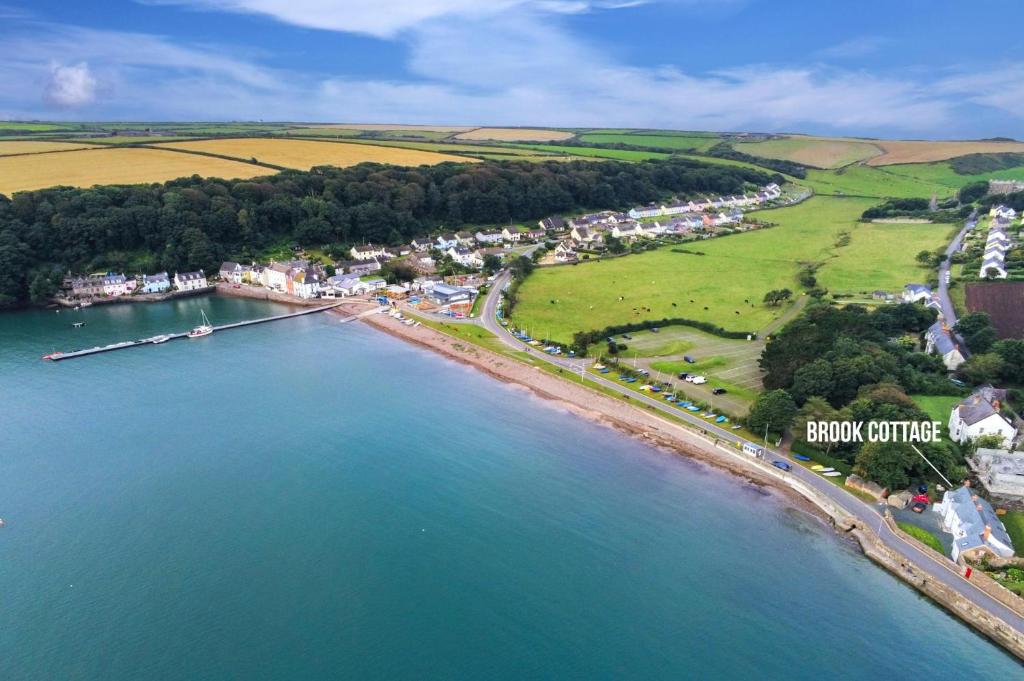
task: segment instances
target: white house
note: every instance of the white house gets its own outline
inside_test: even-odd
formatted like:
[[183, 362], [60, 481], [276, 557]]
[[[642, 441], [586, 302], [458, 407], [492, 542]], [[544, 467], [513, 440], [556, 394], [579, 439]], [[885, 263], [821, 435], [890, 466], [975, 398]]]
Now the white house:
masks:
[[921, 284], [908, 284], [904, 286], [903, 301], [909, 303], [914, 303], [923, 301], [926, 302], [932, 298], [933, 293], [929, 286]]
[[103, 293], [108, 296], [119, 296], [127, 294], [129, 290], [127, 284], [127, 280], [124, 274], [108, 274], [103, 277]]
[[1017, 429], [999, 411], [1006, 398], [1006, 390], [996, 389], [991, 386], [983, 386], [952, 408], [948, 425], [950, 436], [955, 441], [963, 443], [984, 435], [1000, 435], [1006, 444], [1011, 443], [1017, 434]]
[[269, 266], [265, 268], [261, 274], [261, 282], [263, 286], [282, 292], [287, 291], [288, 281], [288, 273], [292, 269], [290, 265], [286, 263], [272, 262]]
[[503, 233], [500, 231], [489, 231], [487, 232], [479, 231], [475, 233], [475, 238], [478, 243], [485, 244], [489, 244], [500, 243], [503, 239]]
[[348, 274], [346, 275], [336, 275], [327, 279], [327, 285], [337, 293], [343, 296], [348, 296], [357, 295], [368, 292], [370, 287], [357, 276]]
[[429, 250], [435, 243], [426, 238], [417, 238], [412, 240], [410, 244], [411, 248], [417, 252], [424, 252]]
[[1000, 218], [1008, 220], [1013, 220], [1017, 214], [1015, 210], [1004, 205], [999, 205], [990, 209], [989, 215], [998, 219]]
[[967, 485], [956, 490], [945, 491], [942, 502], [934, 506], [933, 510], [941, 516], [941, 523], [943, 530], [953, 535], [954, 539], [951, 556], [955, 562], [961, 558], [975, 560], [986, 554], [994, 555], [1003, 558], [1011, 558], [1014, 554], [1012, 542], [1005, 528], [989, 503], [978, 495]]
[[955, 340], [946, 326], [940, 320], [926, 330], [926, 353], [934, 352], [941, 356], [944, 364], [948, 370], [952, 371], [958, 368], [965, 360]]
[[143, 275], [141, 293], [161, 293], [170, 289], [171, 283], [169, 278], [167, 272], [163, 272], [150, 275]]
[[319, 273], [311, 267], [294, 269], [289, 272], [290, 281], [289, 292], [294, 295], [300, 298], [307, 299], [315, 298], [321, 291], [321, 282]]
[[645, 236], [644, 228], [639, 223], [633, 222], [625, 222], [623, 223], [616, 223], [612, 228], [611, 232], [612, 236], [622, 239], [635, 239]]
[[463, 266], [473, 268], [482, 266], [483, 262], [482, 258], [477, 251], [473, 251], [467, 248], [461, 246], [448, 249], [446, 252], [455, 262]]
[[181, 291], [189, 291], [202, 289], [208, 287], [208, 283], [205, 275], [201, 269], [200, 271], [194, 272], [176, 273], [174, 277], [174, 284], [177, 289]]
[[506, 227], [502, 231], [502, 239], [508, 242], [517, 243], [522, 239], [523, 235], [518, 229]]
[[242, 283], [243, 269], [239, 263], [229, 261], [225, 261], [221, 266], [219, 271], [219, 275], [223, 281], [231, 283]]
[[436, 240], [437, 248], [443, 251], [455, 247], [459, 245], [459, 238], [453, 233], [446, 233], [438, 236]]
[[570, 263], [578, 261], [578, 257], [571, 241], [563, 241], [556, 245], [554, 252], [555, 261], [559, 263]]
[[363, 261], [372, 259], [376, 257], [385, 257], [388, 255], [385, 247], [371, 244], [352, 246], [350, 253], [353, 259]]
[[651, 205], [640, 207], [635, 207], [630, 209], [627, 214], [633, 220], [644, 218], [656, 217], [664, 215], [665, 206], [660, 205], [650, 204]]
[[979, 273], [979, 277], [983, 278], [987, 278], [991, 275], [995, 278], [1002, 279], [1007, 278], [1008, 273], [1004, 265], [1004, 259], [1001, 253], [987, 255], [983, 260]]

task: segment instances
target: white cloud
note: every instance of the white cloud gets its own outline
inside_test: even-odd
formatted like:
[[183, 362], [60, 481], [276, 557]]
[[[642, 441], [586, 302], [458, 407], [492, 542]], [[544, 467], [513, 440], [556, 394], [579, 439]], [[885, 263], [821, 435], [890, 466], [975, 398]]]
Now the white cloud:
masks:
[[87, 63], [82, 62], [72, 65], [63, 65], [55, 63], [51, 65], [50, 77], [45, 90], [45, 97], [48, 101], [61, 107], [74, 108], [83, 106], [92, 103], [96, 97], [97, 81], [91, 72]]
[[[201, 9], [263, 15], [291, 25], [325, 30], [366, 34], [383, 38], [391, 38], [404, 31], [436, 19], [482, 19], [504, 14], [509, 11], [566, 14], [577, 14], [595, 10], [628, 8], [651, 3], [656, 0], [363, 0], [138, 0], [147, 4], [182, 5]], [[701, 3], [730, 4], [736, 0], [661, 0], [689, 4]]]
[[879, 52], [888, 42], [886, 38], [878, 36], [863, 36], [844, 41], [830, 47], [820, 50], [815, 53], [819, 57], [827, 59], [849, 59], [862, 57]]
[[[1024, 65], [1006, 65], [986, 78], [919, 72], [886, 75], [821, 66], [783, 67], [762, 64], [696, 75], [679, 66], [635, 67], [616, 61], [604, 47], [578, 38], [563, 27], [557, 17], [514, 9], [498, 15], [465, 14], [420, 22], [400, 36], [408, 50], [407, 75], [390, 79], [360, 79], [344, 73], [322, 73], [274, 68], [261, 63], [273, 56], [227, 46], [176, 44], [166, 37], [33, 23], [0, 38], [0, 53], [12, 56], [0, 62], [0, 108], [22, 117], [62, 114], [38, 105], [52, 78], [50, 64], [88, 64], [84, 74], [92, 79], [90, 116], [140, 120], [241, 119], [521, 125], [655, 127], [686, 129], [836, 132], [875, 135], [952, 136], [965, 134], [976, 119], [963, 115], [963, 105], [1002, 110], [1001, 120], [1019, 124], [1024, 102]], [[1004, 129], [988, 133], [1013, 135], [1018, 131]], [[59, 104], [59, 99], [48, 95], [44, 101]], [[459, 0], [446, 0], [445, 6], [454, 7]], [[316, 0], [294, 0], [299, 6]]]

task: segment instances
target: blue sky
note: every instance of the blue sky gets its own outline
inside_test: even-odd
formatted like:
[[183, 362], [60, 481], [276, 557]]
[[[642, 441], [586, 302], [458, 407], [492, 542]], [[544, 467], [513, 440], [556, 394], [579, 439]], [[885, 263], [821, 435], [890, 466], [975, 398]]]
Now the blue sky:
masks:
[[948, 1], [902, 0], [849, 2], [770, 0], [112, 0], [89, 2], [0, 0], [0, 118], [92, 120], [256, 120], [633, 127], [804, 132], [910, 138], [1024, 137], [1024, 57], [1019, 50], [1024, 4], [1013, 0]]

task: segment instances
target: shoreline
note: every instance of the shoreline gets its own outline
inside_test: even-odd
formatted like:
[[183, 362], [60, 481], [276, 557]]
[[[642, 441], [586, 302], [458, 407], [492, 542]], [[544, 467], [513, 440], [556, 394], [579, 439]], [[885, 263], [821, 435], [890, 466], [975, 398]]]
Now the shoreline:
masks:
[[[628, 402], [619, 400], [593, 389], [564, 380], [539, 368], [463, 341], [426, 326], [407, 326], [386, 315], [372, 315], [361, 320], [377, 330], [476, 369], [502, 382], [516, 385], [594, 423], [607, 426], [666, 452], [682, 456], [738, 478], [822, 520], [832, 527], [840, 538], [855, 540], [865, 556], [959, 619], [969, 627], [1020, 660], [1024, 660], [1024, 633], [933, 578], [925, 569], [903, 558], [884, 543], [873, 527], [869, 527], [805, 484], [779, 471], [763, 469], [738, 457], [738, 452]], [[1017, 612], [1024, 610], [1024, 602], [1005, 602], [1001, 585], [977, 570], [971, 581], [979, 589]], [[344, 305], [331, 312], [349, 315], [360, 310]], [[909, 538], [900, 537], [918, 551], [930, 550]], [[887, 523], [893, 532], [897, 532], [894, 523]]]

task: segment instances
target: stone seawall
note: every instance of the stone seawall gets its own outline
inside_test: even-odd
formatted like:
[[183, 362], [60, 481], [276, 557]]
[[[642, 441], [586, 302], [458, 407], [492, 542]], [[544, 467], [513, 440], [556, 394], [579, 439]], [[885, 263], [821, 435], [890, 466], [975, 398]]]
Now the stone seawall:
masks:
[[[925, 573], [912, 563], [905, 561], [883, 544], [874, 533], [862, 527], [858, 527], [850, 532], [858, 541], [866, 556], [921, 592], [1018, 658], [1024, 660], [1024, 635], [988, 612], [978, 607], [958, 593]], [[979, 571], [971, 576], [971, 582], [980, 587]], [[984, 574], [980, 578], [989, 579]]]
[[235, 284], [221, 282], [216, 285], [215, 290], [218, 295], [264, 300], [298, 306], [317, 307], [329, 304], [332, 300], [316, 299], [303, 299], [263, 287], [244, 284], [236, 285], [240, 288], [235, 288]]

